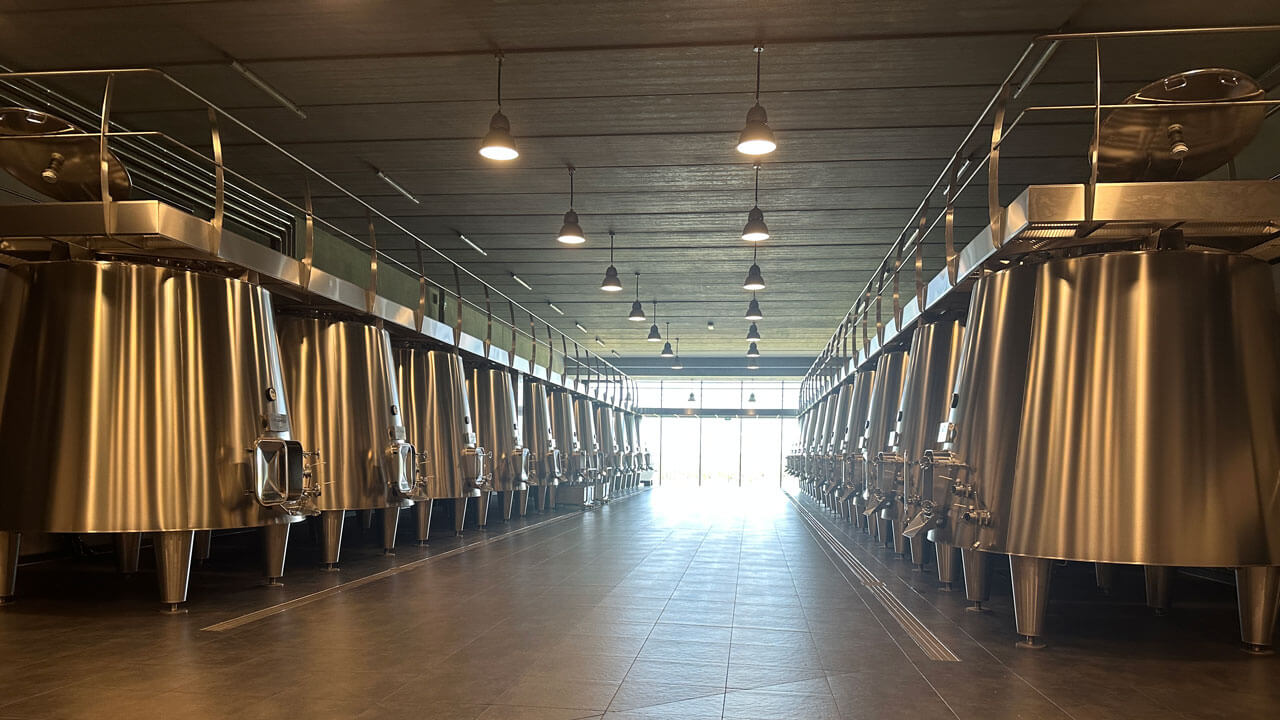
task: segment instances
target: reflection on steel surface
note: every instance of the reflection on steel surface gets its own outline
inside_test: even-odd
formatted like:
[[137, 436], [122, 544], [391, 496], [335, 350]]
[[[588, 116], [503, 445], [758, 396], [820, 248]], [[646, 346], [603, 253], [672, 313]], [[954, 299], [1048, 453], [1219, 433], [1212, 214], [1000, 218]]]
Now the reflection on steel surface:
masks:
[[560, 455], [552, 429], [550, 399], [546, 383], [538, 380], [526, 378], [523, 384], [523, 424], [525, 445], [529, 450], [529, 480], [531, 484], [546, 485], [555, 485], [561, 474], [561, 464]]
[[580, 469], [582, 478], [593, 483], [601, 468], [601, 446], [598, 441], [592, 401], [585, 396], [574, 394], [573, 399], [574, 417], [577, 430], [582, 462]]
[[892, 489], [880, 487], [876, 459], [880, 454], [889, 449], [890, 436], [896, 425], [897, 413], [909, 357], [906, 348], [885, 351], [878, 359], [872, 386], [866, 429], [862, 438], [862, 450], [864, 454], [866, 485], [863, 494], [867, 504], [862, 513], [874, 522], [879, 519], [876, 537], [882, 541], [893, 540], [898, 552], [902, 552], [900, 533], [893, 531], [891, 524], [896, 515]]
[[940, 428], [938, 439], [944, 450], [927, 454], [932, 459], [935, 481], [950, 487], [947, 527], [952, 531], [939, 538], [964, 548], [989, 547], [988, 526], [981, 522], [984, 510], [996, 511], [998, 507], [979, 506], [973, 499], [977, 488], [982, 487], [986, 504], [994, 498], [1005, 498], [1012, 478], [1021, 419], [1035, 286], [1035, 268], [1018, 266], [985, 275], [976, 283], [970, 302], [962, 354], [954, 383], [955, 390], [948, 423]]
[[896, 505], [898, 529], [909, 538], [913, 563], [923, 565], [925, 561], [923, 540], [945, 516], [937, 511], [949, 489], [933, 487], [933, 477], [921, 464], [927, 450], [938, 449], [937, 429], [949, 414], [952, 395], [952, 384], [959, 361], [964, 329], [963, 317], [953, 314], [919, 324], [914, 333], [907, 376], [904, 382], [896, 428], [890, 439], [892, 452], [881, 454], [882, 487], [892, 491]]
[[[1110, 112], [1103, 121], [1100, 132], [1098, 171], [1102, 181], [1124, 182], [1181, 179], [1194, 180], [1222, 166], [1247, 146], [1257, 134], [1267, 111], [1267, 105], [1244, 105], [1239, 102], [1263, 100], [1265, 92], [1252, 77], [1235, 70], [1211, 68], [1180, 73], [1149, 84], [1127, 98], [1125, 104], [1176, 106], [1119, 108]], [[1192, 103], [1203, 106], [1187, 107]]]
[[462, 498], [477, 496], [484, 475], [483, 454], [477, 447], [461, 356], [456, 353], [410, 346], [395, 349], [395, 356], [407, 439], [425, 456], [426, 494], [432, 498]]
[[[0, 475], [0, 529], [58, 532], [128, 532], [248, 527], [293, 520], [305, 501], [300, 448], [290, 440], [291, 416], [285, 399], [270, 296], [255, 285], [217, 275], [165, 267], [114, 262], [61, 261], [22, 264], [9, 269], [0, 285], [0, 451], [7, 465]], [[274, 451], [293, 453], [289, 460], [269, 454]], [[280, 475], [260, 478], [259, 469]]]
[[[1016, 466], [1008, 499], [991, 508], [989, 542], [999, 551], [1031, 556], [1107, 562], [1209, 566], [1280, 565], [1280, 351], [1270, 269], [1264, 262], [1226, 252], [1172, 251], [1120, 252], [1049, 261], [1035, 268], [1036, 292], [1029, 369]], [[982, 484], [977, 500], [985, 500], [988, 486]]]
[[406, 438], [388, 332], [364, 323], [323, 317], [281, 315], [277, 324], [287, 392], [293, 412], [295, 436], [320, 453], [321, 461], [315, 472], [321, 493], [317, 503], [320, 510], [374, 509], [411, 504], [410, 500], [427, 498], [418, 477], [416, 453]]
[[480, 443], [486, 450], [490, 464], [490, 490], [507, 492], [525, 489], [527, 481], [526, 466], [527, 450], [523, 447], [516, 407], [515, 392], [510, 371], [497, 368], [478, 367], [471, 370], [469, 378], [470, 398]]
[[[101, 199], [100, 138], [89, 135], [65, 120], [42, 111], [13, 107], [0, 108], [0, 167], [27, 186], [58, 201], [92, 201]], [[107, 178], [109, 192], [113, 200], [126, 200], [130, 194], [131, 182], [127, 171], [115, 154], [107, 151], [108, 167]]]
[[562, 463], [562, 479], [568, 482], [577, 481], [584, 472], [583, 458], [579, 444], [573, 397], [569, 392], [561, 389], [552, 389], [550, 395], [550, 418], [552, 430]]

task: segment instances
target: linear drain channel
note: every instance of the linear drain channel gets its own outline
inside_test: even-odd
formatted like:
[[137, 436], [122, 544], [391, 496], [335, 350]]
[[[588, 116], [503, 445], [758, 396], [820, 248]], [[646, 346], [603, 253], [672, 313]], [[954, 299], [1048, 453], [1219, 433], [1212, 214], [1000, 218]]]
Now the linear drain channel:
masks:
[[847, 568], [869, 591], [925, 654], [932, 660], [946, 662], [960, 662], [960, 658], [923, 624], [888, 588], [874, 573], [863, 564], [792, 495], [787, 493], [788, 498], [814, 534]]

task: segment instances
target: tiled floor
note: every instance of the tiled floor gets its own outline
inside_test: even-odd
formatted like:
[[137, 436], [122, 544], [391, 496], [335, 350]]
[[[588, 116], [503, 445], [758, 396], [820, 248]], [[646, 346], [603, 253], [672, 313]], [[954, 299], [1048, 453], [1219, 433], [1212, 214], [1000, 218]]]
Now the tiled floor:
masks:
[[[1266, 717], [1280, 714], [1280, 662], [1247, 657], [1235, 649], [1231, 591], [1205, 582], [1181, 579], [1177, 611], [1156, 619], [1142, 605], [1140, 575], [1122, 573], [1114, 596], [1101, 598], [1068, 567], [1057, 575], [1047, 651], [1015, 650], [1007, 593], [997, 579], [990, 616], [963, 613], [964, 597], [946, 593], [857, 534], [831, 526], [892, 592], [962, 659], [959, 663], [930, 661], [862, 585], [848, 582], [782, 493], [657, 490], [562, 519], [220, 633], [200, 629], [276, 602], [281, 597], [252, 583], [252, 548], [224, 551], [224, 566], [197, 574], [189, 615], [167, 618], [149, 610], [149, 589], [124, 590], [110, 573], [53, 565], [23, 569], [22, 602], [0, 612], [0, 718], [443, 718], [822, 719]], [[348, 552], [344, 571], [335, 576], [312, 571], [305, 540], [290, 551], [289, 598], [386, 568], [374, 552]], [[412, 562], [416, 548], [392, 562]]]

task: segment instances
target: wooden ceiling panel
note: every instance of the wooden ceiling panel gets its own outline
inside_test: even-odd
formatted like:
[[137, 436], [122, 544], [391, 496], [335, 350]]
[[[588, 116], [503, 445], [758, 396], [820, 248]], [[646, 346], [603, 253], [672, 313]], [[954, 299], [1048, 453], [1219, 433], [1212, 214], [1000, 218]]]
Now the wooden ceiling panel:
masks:
[[[713, 0], [457, 2], [242, 0], [0, 0], [2, 59], [22, 69], [158, 66], [295, 154], [602, 355], [594, 335], [622, 354], [648, 358], [660, 348], [643, 340], [648, 324], [625, 320], [638, 270], [644, 299], [661, 298], [658, 320], [682, 337], [682, 354], [742, 356], [746, 294], [740, 287], [753, 250], [737, 237], [753, 198], [751, 161], [732, 149], [755, 85], [752, 45], [763, 41], [762, 99], [780, 144], [760, 172], [760, 202], [774, 237], [757, 249], [768, 287], [761, 295], [765, 354], [814, 355], [846, 312], [1031, 36], [1056, 29], [1280, 22], [1276, 3], [1248, 0], [1223, 6], [1165, 1], [1005, 0]], [[1261, 74], [1280, 60], [1273, 35], [1102, 42], [1106, 101], [1120, 100], [1145, 82], [1196, 66], [1226, 66]], [[1029, 115], [1002, 147], [1001, 196], [1006, 202], [1029, 183], [1077, 182], [1085, 176], [1091, 116]], [[205, 153], [211, 143], [203, 105], [156, 83], [124, 81], [115, 89], [117, 116], [135, 129], [161, 130]], [[229, 167], [300, 203], [303, 173], [232, 124], [222, 123]], [[1092, 45], [1065, 43], [1020, 104], [1091, 101]], [[504, 107], [523, 155], [504, 166], [478, 158], [477, 145], [495, 105], [495, 49], [504, 50]], [[310, 185], [320, 214], [360, 238], [367, 232], [364, 207], [317, 180]], [[958, 203], [956, 238], [965, 242], [986, 223], [986, 177], [980, 173]], [[554, 242], [567, 199], [567, 163], [577, 167], [575, 204], [590, 243], [572, 250]], [[1274, 120], [1237, 167], [1260, 177], [1275, 173]], [[306, 110], [301, 120], [229, 66], [234, 56]], [[378, 244], [406, 266], [417, 262], [412, 239], [380, 220]], [[599, 292], [611, 228], [618, 233], [614, 259], [626, 290], [617, 298]], [[58, 88], [95, 108], [102, 82], [58, 82]], [[936, 231], [924, 246], [926, 275], [940, 267], [943, 251]], [[451, 286], [453, 269], [426, 251], [428, 275]], [[469, 301], [482, 302], [480, 284], [468, 278], [462, 285]], [[413, 203], [376, 176], [379, 169], [416, 197]], [[964, 151], [983, 150], [991, 134], [984, 126]], [[483, 257], [457, 238], [461, 231], [490, 253]], [[517, 286], [509, 273], [517, 272], [534, 290]]]

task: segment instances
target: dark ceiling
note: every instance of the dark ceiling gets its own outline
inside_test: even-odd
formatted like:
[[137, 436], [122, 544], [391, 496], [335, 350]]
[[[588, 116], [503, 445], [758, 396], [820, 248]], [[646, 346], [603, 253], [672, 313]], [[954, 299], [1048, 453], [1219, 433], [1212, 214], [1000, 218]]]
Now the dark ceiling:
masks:
[[[751, 100], [755, 43], [764, 44], [763, 98], [780, 147], [764, 159], [759, 200], [774, 236], [758, 249], [768, 288], [760, 295], [764, 354], [812, 357], [818, 352], [989, 97], [1033, 35], [1053, 30], [1280, 22], [1280, 3], [1074, 0], [766, 1], [719, 0], [440, 2], [306, 0], [103, 2], [99, 0], [0, 1], [0, 46], [8, 64], [20, 69], [159, 66], [222, 105], [586, 344], [596, 334], [624, 357], [653, 356], [658, 347], [643, 340], [648, 325], [625, 320], [638, 270], [646, 313], [653, 297], [685, 356], [742, 356], [748, 294], [741, 289], [752, 249], [737, 237], [752, 201], [752, 162], [733, 148]], [[1228, 66], [1261, 76], [1280, 59], [1280, 44], [1275, 35], [1168, 38], [1102, 47], [1112, 101], [1163, 75], [1200, 66]], [[1076, 182], [1084, 176], [1088, 117], [1031, 120], [1006, 148], [1002, 177], [1010, 193], [1031, 182]], [[196, 145], [207, 145], [202, 115], [172, 96], [122, 89], [117, 104], [133, 126], [165, 130]], [[1022, 102], [1089, 101], [1092, 47], [1065, 46]], [[504, 105], [522, 154], [509, 165], [484, 160], [475, 153], [494, 106], [494, 58], [504, 51]], [[246, 138], [230, 134], [227, 163], [296, 198], [299, 178]], [[568, 249], [553, 240], [568, 202], [566, 164], [577, 166], [577, 207], [589, 244]], [[307, 111], [302, 121], [230, 69], [229, 58], [237, 58]], [[967, 240], [985, 221], [985, 189], [977, 184], [962, 198], [957, 235]], [[352, 204], [319, 190], [317, 211], [357, 233], [366, 221]], [[626, 287], [620, 297], [597, 290], [608, 260], [608, 230], [617, 231], [616, 263]], [[379, 168], [421, 201], [414, 205], [374, 175]], [[460, 231], [490, 252], [483, 258], [456, 238]], [[383, 247], [409, 248], [408, 239], [384, 233]], [[937, 268], [941, 250], [932, 242], [925, 265]], [[437, 263], [428, 272], [451, 284], [452, 275]], [[547, 299], [566, 309], [563, 317], [545, 311]], [[514, 270], [534, 288], [529, 292], [510, 279]]]

